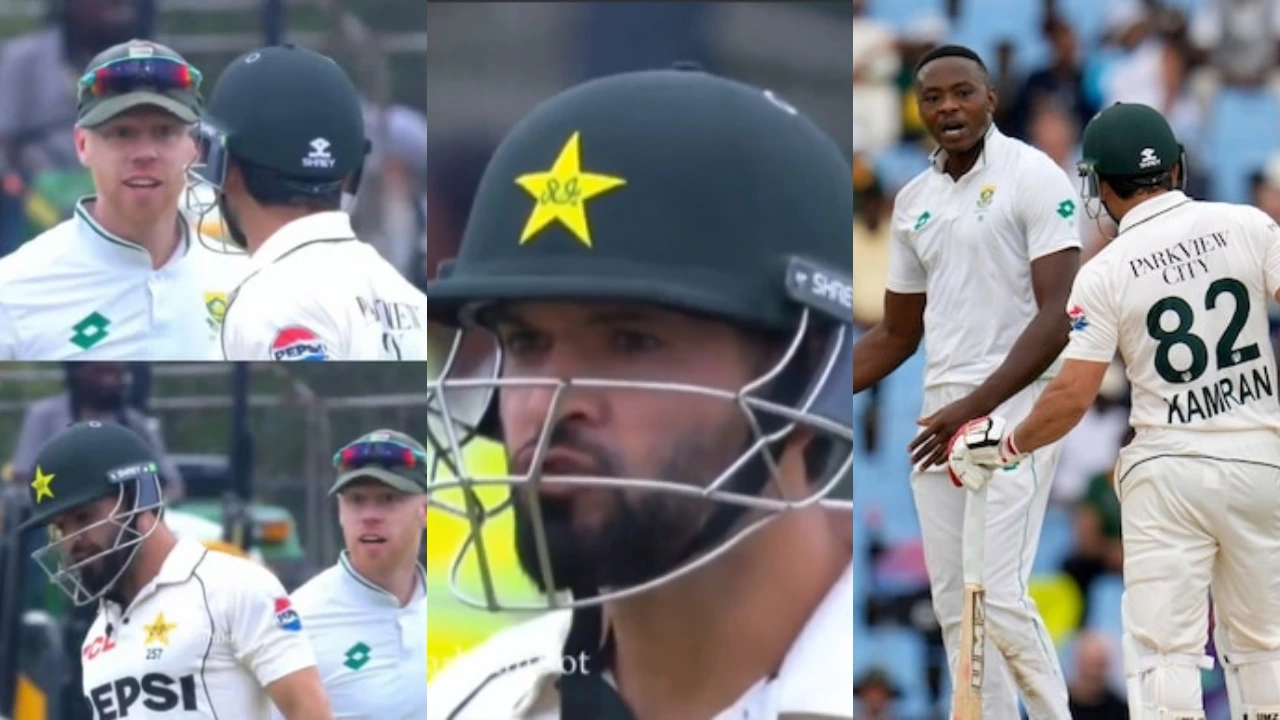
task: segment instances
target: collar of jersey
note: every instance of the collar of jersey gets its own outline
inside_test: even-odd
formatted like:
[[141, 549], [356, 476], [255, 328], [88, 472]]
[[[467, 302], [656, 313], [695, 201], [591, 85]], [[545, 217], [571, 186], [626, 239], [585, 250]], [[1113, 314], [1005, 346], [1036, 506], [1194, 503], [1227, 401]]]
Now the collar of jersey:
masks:
[[[853, 619], [849, 609], [854, 604], [853, 565], [851, 561], [808, 621], [786, 655], [775, 679], [777, 700], [776, 707], [780, 717], [854, 717], [852, 692], [844, 692], [854, 675], [853, 660]], [[555, 638], [556, 646], [533, 662], [535, 674], [528, 691], [517, 700], [514, 710], [519, 716], [547, 707], [547, 694], [555, 690], [555, 680], [562, 671], [560, 653], [570, 628], [571, 614], [566, 611], [560, 624], [560, 635]], [[613, 682], [611, 675], [606, 673], [608, 681]]]
[[[397, 597], [360, 574], [350, 562], [348, 551], [344, 550], [339, 555], [339, 563], [344, 570], [346, 579], [362, 592], [367, 592], [379, 602], [387, 603], [399, 609], [400, 605]], [[415, 591], [411, 604], [420, 600], [425, 596], [426, 580], [425, 570], [420, 563], [418, 567], [420, 583]]]
[[[97, 195], [86, 195], [76, 201], [74, 214], [88, 231], [84, 236], [104, 241], [92, 243], [92, 247], [104, 250], [109, 256], [120, 259], [124, 262], [133, 264], [143, 261], [150, 267], [151, 261], [149, 252], [139, 244], [123, 238], [108, 231], [95, 220], [86, 205], [97, 200]], [[168, 262], [171, 263], [179, 257], [184, 256], [190, 248], [191, 232], [186, 217], [179, 211], [178, 221], [183, 233], [181, 252]]]
[[1134, 226], [1189, 200], [1183, 192], [1178, 190], [1173, 190], [1141, 203], [1126, 213], [1118, 227], [1118, 234], [1122, 233]]
[[303, 244], [321, 239], [354, 239], [354, 234], [348, 213], [338, 211], [328, 211], [308, 215], [289, 222], [280, 228], [264, 242], [252, 256], [251, 261], [255, 267], [261, 267], [272, 263]]
[[[1004, 137], [992, 121], [984, 135], [983, 147], [978, 160], [970, 171], [986, 167], [988, 163], [988, 154], [992, 152], [998, 152]], [[930, 154], [929, 161], [932, 168], [939, 173], [945, 172], [945, 164], [948, 156], [944, 148], [938, 147]]]
[[179, 539], [166, 558], [155, 578], [144, 587], [133, 600], [131, 607], [135, 606], [162, 585], [183, 583], [191, 577], [197, 567], [209, 550], [201, 543], [187, 539]]

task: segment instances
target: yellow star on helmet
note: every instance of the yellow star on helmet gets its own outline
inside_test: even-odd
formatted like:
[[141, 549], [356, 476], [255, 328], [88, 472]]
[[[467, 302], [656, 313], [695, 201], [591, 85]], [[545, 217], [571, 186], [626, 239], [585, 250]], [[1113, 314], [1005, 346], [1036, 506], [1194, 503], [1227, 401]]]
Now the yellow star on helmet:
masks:
[[170, 631], [176, 628], [176, 624], [170, 623], [166, 623], [162, 611], [157, 616], [151, 625], [144, 626], [144, 630], [146, 634], [144, 645], [149, 645], [153, 643], [157, 643], [168, 646], [168, 635]]
[[626, 184], [622, 178], [582, 171], [579, 132], [574, 132], [561, 150], [550, 170], [522, 175], [514, 182], [534, 197], [536, 203], [521, 235], [520, 244], [526, 244], [541, 230], [554, 221], [559, 221], [587, 248], [593, 247], [586, 212], [586, 201], [605, 192]]
[[55, 474], [45, 474], [41, 467], [37, 466], [36, 471], [36, 476], [30, 485], [35, 493], [35, 502], [39, 505], [45, 498], [54, 499], [54, 494], [51, 488], [51, 483], [55, 478]]

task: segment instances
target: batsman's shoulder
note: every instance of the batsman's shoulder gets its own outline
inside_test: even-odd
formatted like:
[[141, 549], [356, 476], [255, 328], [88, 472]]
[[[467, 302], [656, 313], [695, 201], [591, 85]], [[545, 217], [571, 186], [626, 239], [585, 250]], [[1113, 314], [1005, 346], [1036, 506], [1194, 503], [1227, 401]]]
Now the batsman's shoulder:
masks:
[[561, 669], [561, 651], [571, 623], [571, 614], [567, 611], [556, 611], [499, 631], [479, 645], [447, 662], [428, 684], [429, 720], [449, 718], [453, 720], [482, 719], [511, 716], [515, 707], [544, 683], [554, 681]]

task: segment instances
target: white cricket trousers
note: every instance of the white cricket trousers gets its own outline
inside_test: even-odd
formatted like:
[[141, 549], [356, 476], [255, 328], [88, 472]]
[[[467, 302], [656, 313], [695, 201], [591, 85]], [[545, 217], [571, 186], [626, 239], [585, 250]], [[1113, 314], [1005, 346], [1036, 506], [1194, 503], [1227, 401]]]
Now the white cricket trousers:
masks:
[[[1121, 503], [1127, 628], [1143, 656], [1201, 657], [1206, 650], [1210, 590], [1222, 644], [1239, 657], [1280, 651], [1280, 439], [1272, 430], [1243, 433], [1171, 433], [1152, 430], [1140, 433], [1122, 453], [1116, 472], [1117, 493]], [[1147, 703], [1177, 710], [1203, 708], [1199, 669], [1183, 661], [1147, 674], [1143, 694]], [[1266, 663], [1242, 668], [1240, 677], [1248, 704], [1280, 705], [1275, 665]]]
[[[986, 668], [984, 682], [984, 720], [1019, 720], [1018, 688], [1031, 718], [1038, 720], [1070, 720], [1067, 691], [1054, 644], [1027, 589], [1061, 446], [1057, 443], [1036, 451], [1012, 470], [996, 471], [988, 486], [984, 575], [986, 594]], [[962, 535], [967, 490], [953, 486], [944, 466], [928, 472], [912, 472], [912, 488], [921, 528], [935, 614], [941, 628], [953, 685], [959, 657], [963, 596]], [[1008, 420], [1010, 430], [1027, 415], [1048, 382], [1036, 381], [992, 413]], [[974, 387], [963, 385], [945, 385], [926, 389], [921, 418], [967, 395]]]

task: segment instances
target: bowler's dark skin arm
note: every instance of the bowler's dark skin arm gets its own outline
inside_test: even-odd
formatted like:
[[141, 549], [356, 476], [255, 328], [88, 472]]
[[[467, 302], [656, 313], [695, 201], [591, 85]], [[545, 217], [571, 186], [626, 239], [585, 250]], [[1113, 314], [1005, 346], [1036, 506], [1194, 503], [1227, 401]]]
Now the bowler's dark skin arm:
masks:
[[1070, 327], [1066, 308], [1073, 282], [1079, 267], [1080, 249], [1070, 248], [1037, 259], [1031, 263], [1032, 287], [1039, 310], [1025, 328], [999, 367], [972, 393], [920, 421], [925, 427], [910, 445], [913, 465], [928, 467], [946, 462], [947, 446], [952, 436], [969, 420], [991, 413], [1001, 404], [1041, 376], [1067, 345]]
[[905, 294], [885, 291], [884, 315], [880, 322], [856, 341], [853, 351], [853, 390], [855, 394], [876, 384], [890, 374], [915, 353], [923, 337], [926, 297], [925, 293]]

